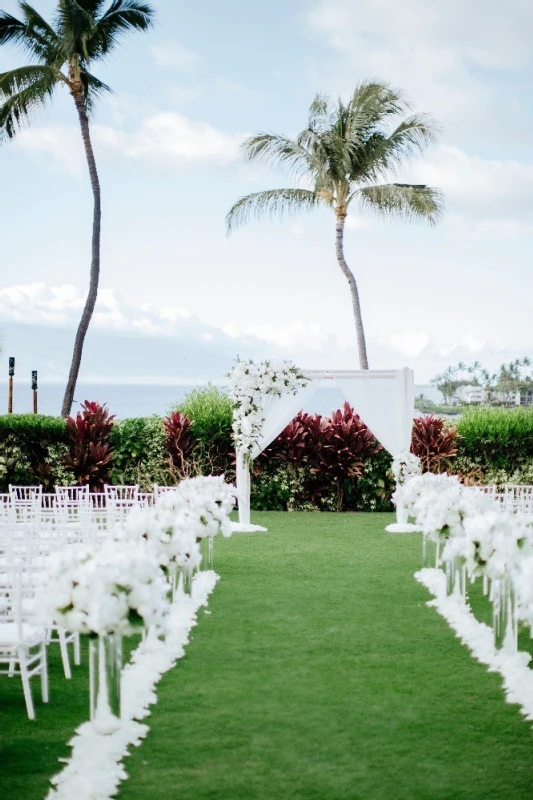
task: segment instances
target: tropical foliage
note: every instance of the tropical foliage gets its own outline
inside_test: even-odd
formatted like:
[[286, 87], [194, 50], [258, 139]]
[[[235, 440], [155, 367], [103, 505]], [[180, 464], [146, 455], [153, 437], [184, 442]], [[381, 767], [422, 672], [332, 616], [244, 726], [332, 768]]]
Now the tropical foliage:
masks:
[[188, 417], [178, 412], [171, 412], [167, 417], [163, 419], [163, 426], [165, 430], [165, 446], [170, 458], [172, 466], [178, 478], [187, 476], [187, 464], [191, 457], [194, 447], [195, 442], [191, 430], [191, 423]]
[[71, 441], [70, 450], [64, 461], [65, 466], [71, 470], [78, 485], [89, 485], [91, 491], [101, 492], [110, 479], [111, 465], [113, 454], [109, 441], [110, 434], [114, 424], [114, 416], [110, 415], [106, 407], [94, 402], [86, 401], [82, 406], [82, 411], [77, 413], [75, 418], [69, 417], [66, 423], [69, 436]]
[[391, 182], [406, 161], [422, 153], [437, 138], [438, 126], [428, 114], [413, 114], [409, 100], [402, 92], [383, 82], [367, 80], [357, 85], [348, 103], [333, 100], [326, 95], [317, 95], [310, 106], [307, 127], [293, 139], [285, 135], [262, 132], [247, 138], [243, 145], [244, 156], [279, 168], [298, 182], [296, 187], [261, 191], [240, 198], [228, 212], [227, 221], [229, 232], [254, 217], [259, 220], [293, 214], [323, 206], [332, 210], [336, 218], [336, 255], [339, 266], [349, 284], [356, 329], [361, 369], [368, 369], [367, 351], [357, 283], [344, 255], [344, 231], [347, 216], [352, 206], [367, 208], [383, 217], [425, 221], [435, 225], [443, 209], [443, 196], [439, 190], [425, 185]]
[[441, 472], [447, 469], [454, 469], [451, 461], [457, 454], [457, 429], [447, 425], [444, 419], [431, 415], [417, 418], [413, 421], [411, 452], [420, 459], [423, 472]]
[[[117, 484], [138, 484], [146, 491], [151, 491], [153, 484], [173, 485], [184, 476], [212, 474], [214, 465], [233, 481], [235, 461], [231, 443], [231, 417], [227, 418], [227, 396], [210, 386], [193, 390], [180, 406], [200, 409], [220, 403], [217, 425], [211, 427], [212, 447], [207, 426], [200, 445], [194, 434], [192, 420], [182, 412], [172, 412], [164, 419], [156, 416], [115, 421], [104, 408], [91, 403], [67, 425], [65, 419], [32, 415], [0, 415], [0, 491], [7, 491], [8, 484], [42, 484], [47, 492], [55, 486], [87, 481], [96, 489], [105, 481]], [[329, 416], [300, 413], [253, 463], [252, 507], [263, 510], [388, 510], [394, 485], [391, 457], [378, 444], [359, 418], [348, 405]], [[533, 409], [469, 409], [454, 426], [437, 417], [414, 419], [412, 450], [421, 459], [425, 470], [435, 472], [449, 471], [459, 475], [462, 481], [469, 484], [533, 483]]]

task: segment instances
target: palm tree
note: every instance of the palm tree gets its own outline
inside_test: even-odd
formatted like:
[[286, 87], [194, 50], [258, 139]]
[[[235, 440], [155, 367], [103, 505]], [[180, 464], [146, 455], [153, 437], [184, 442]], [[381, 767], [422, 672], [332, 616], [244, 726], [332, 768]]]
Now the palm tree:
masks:
[[479, 383], [479, 378], [480, 370], [482, 369], [482, 365], [479, 361], [475, 360], [472, 364], [468, 366], [467, 371], [470, 376], [472, 376], [473, 382], [475, 384]]
[[146, 31], [153, 22], [154, 12], [149, 4], [135, 0], [112, 0], [104, 11], [105, 0], [60, 0], [52, 24], [45, 21], [28, 2], [19, 2], [20, 20], [0, 10], [0, 45], [10, 43], [21, 47], [27, 54], [31, 63], [0, 75], [0, 142], [14, 138], [23, 125], [31, 122], [36, 111], [47, 104], [58, 86], [66, 86], [70, 92], [78, 115], [94, 199], [92, 237], [92, 250], [89, 291], [76, 335], [70, 371], [61, 411], [64, 417], [70, 413], [81, 362], [84, 341], [91, 320], [98, 294], [100, 258], [101, 197], [99, 179], [90, 136], [89, 117], [100, 94], [111, 90], [91, 72], [93, 63], [107, 57], [125, 34], [135, 31]]
[[335, 103], [327, 96], [317, 95], [310, 107], [308, 125], [295, 139], [273, 133], [260, 133], [245, 140], [242, 147], [246, 158], [280, 167], [297, 179], [298, 187], [263, 191], [242, 197], [234, 204], [227, 216], [228, 233], [253, 217], [260, 219], [291, 214], [325, 205], [334, 211], [336, 218], [336, 255], [339, 266], [349, 284], [355, 321], [361, 369], [369, 369], [357, 282], [344, 257], [344, 228], [349, 209], [355, 201], [385, 217], [398, 217], [409, 220], [423, 219], [435, 225], [443, 209], [443, 196], [439, 190], [423, 185], [400, 183], [375, 183], [381, 180], [388, 180], [406, 160], [423, 152], [429, 144], [436, 140], [438, 125], [426, 114], [411, 114], [410, 103], [403, 93], [382, 82], [367, 80], [359, 83], [347, 105], [340, 99]]
[[467, 368], [465, 362], [461, 361], [457, 363], [457, 370], [459, 373], [459, 380], [464, 383], [464, 373]]

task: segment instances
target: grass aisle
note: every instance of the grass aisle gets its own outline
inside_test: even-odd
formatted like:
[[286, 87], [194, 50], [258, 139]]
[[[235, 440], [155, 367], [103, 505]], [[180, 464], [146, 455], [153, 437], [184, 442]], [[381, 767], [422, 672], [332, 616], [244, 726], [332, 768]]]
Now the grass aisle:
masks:
[[238, 535], [216, 545], [216, 567], [222, 578], [211, 599], [209, 616], [202, 617], [183, 661], [161, 681], [149, 736], [125, 763], [131, 779], [121, 789], [120, 800], [391, 800], [526, 800], [533, 797], [533, 733], [516, 708], [505, 704], [500, 679], [475, 662], [434, 610], [427, 608], [428, 593], [412, 578], [420, 559], [420, 537], [385, 535], [386, 515], [262, 514], [255, 517], [270, 528], [270, 534]]

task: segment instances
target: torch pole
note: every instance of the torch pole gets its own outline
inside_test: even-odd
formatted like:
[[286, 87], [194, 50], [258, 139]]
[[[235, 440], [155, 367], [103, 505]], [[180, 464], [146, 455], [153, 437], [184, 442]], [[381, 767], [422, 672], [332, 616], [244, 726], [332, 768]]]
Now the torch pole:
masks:
[[13, 413], [13, 387], [15, 371], [15, 357], [9, 357], [9, 373], [8, 396], [8, 413]]
[[38, 415], [38, 382], [37, 378], [38, 374], [35, 369], [32, 373], [32, 379], [33, 403], [33, 413]]

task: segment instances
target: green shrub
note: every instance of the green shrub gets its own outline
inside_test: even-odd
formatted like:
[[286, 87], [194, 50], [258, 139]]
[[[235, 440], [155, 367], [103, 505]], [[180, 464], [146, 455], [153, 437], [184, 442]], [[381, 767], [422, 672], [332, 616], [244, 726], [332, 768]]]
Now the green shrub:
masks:
[[130, 485], [139, 484], [142, 491], [151, 491], [154, 483], [161, 485], [167, 485], [175, 482], [169, 471], [169, 459], [165, 444], [165, 432], [162, 419], [156, 415], [151, 417], [116, 420], [110, 435], [110, 443], [114, 451], [113, 464], [111, 476], [112, 483]]
[[261, 469], [255, 469], [251, 482], [251, 509], [259, 511], [267, 510], [284, 511], [290, 506], [294, 491], [293, 476], [288, 465], [282, 462], [266, 461], [261, 464]]
[[211, 384], [207, 384], [188, 393], [176, 407], [171, 409], [185, 415], [191, 421], [191, 432], [195, 442], [193, 458], [197, 463], [200, 471], [206, 473], [232, 473], [233, 455], [234, 450], [232, 439], [233, 405], [227, 394], [217, 387]]
[[52, 490], [55, 485], [67, 485], [73, 482], [72, 474], [63, 466], [63, 460], [68, 452], [68, 434], [65, 420], [62, 418], [30, 414], [12, 414], [0, 416], [0, 490], [6, 492], [9, 484], [29, 485], [42, 484], [46, 492]]
[[458, 468], [463, 461], [463, 467], [468, 464], [484, 473], [491, 470], [504, 470], [511, 473], [521, 468], [533, 459], [533, 408], [502, 409], [498, 408], [492, 409], [480, 408], [467, 410], [456, 424], [458, 435]]
[[365, 458], [363, 472], [359, 478], [347, 480], [344, 487], [345, 510], [362, 511], [389, 511], [393, 510], [391, 499], [395, 484], [391, 470], [392, 456], [383, 449], [372, 456]]
[[21, 444], [28, 443], [37, 443], [42, 440], [49, 442], [61, 442], [68, 443], [69, 439], [65, 420], [61, 417], [56, 417], [37, 414], [8, 414], [0, 416], [0, 443], [6, 437], [12, 434], [18, 438]]

